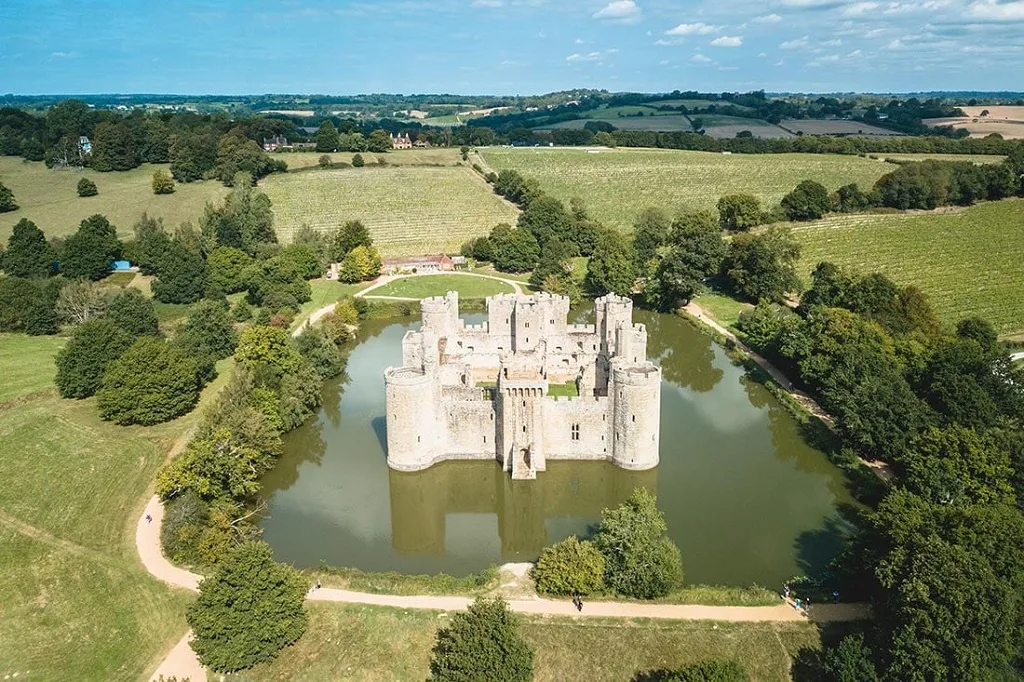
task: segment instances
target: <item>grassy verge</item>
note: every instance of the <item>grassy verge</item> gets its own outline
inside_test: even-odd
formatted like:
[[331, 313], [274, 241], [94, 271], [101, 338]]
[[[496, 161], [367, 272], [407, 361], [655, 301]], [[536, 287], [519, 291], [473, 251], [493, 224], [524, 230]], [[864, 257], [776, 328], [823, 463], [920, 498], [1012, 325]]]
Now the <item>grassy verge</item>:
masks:
[[396, 572], [368, 572], [352, 568], [324, 567], [319, 570], [309, 572], [312, 581], [319, 579], [327, 586], [379, 594], [420, 595], [459, 595], [474, 596], [492, 592], [498, 585], [498, 570], [493, 567], [465, 577], [457, 577], [445, 574], [423, 575], [409, 575]]
[[[705, 621], [664, 621], [523, 617], [523, 634], [535, 651], [535, 681], [589, 680], [629, 680], [638, 670], [669, 668], [705, 659], [730, 658], [740, 661], [753, 681], [787, 681], [793, 660], [821, 647], [818, 630], [809, 623], [729, 623]], [[424, 680], [429, 674], [430, 652], [437, 629], [448, 622], [447, 614], [356, 605], [309, 604], [310, 626], [301, 640], [284, 651], [276, 661], [232, 676], [238, 681], [255, 682], [294, 679], [297, 670], [307, 682], [326, 680]]]
[[[134, 525], [156, 472], [174, 442], [195, 423], [197, 412], [167, 424], [149, 428], [121, 427], [99, 420], [95, 400], [61, 400], [52, 384], [54, 373], [53, 357], [61, 339], [0, 334], [0, 374], [9, 400], [0, 406], [0, 480], [17, 484], [0, 486], [0, 624], [0, 675], [35, 680], [136, 680], [143, 677], [185, 631], [184, 608], [189, 596], [152, 578], [139, 562], [134, 544]], [[222, 386], [231, 367], [229, 361], [220, 364], [221, 376], [204, 391], [204, 403]], [[12, 375], [21, 377], [12, 390], [5, 379]]]
[[311, 300], [301, 305], [291, 326], [292, 330], [298, 327], [315, 311], [338, 301], [342, 296], [354, 294], [369, 285], [369, 283], [351, 284], [346, 284], [333, 280], [321, 278], [310, 281], [311, 289]]
[[735, 327], [741, 313], [753, 309], [753, 306], [724, 294], [711, 292], [694, 298], [694, 302], [704, 310], [708, 315], [722, 326], [730, 329]]
[[434, 275], [409, 277], [395, 280], [380, 288], [373, 290], [368, 296], [383, 296], [413, 299], [419, 299], [436, 296], [443, 296], [449, 291], [456, 291], [461, 299], [482, 298], [501, 293], [513, 293], [513, 287], [503, 282], [483, 277], [469, 277], [462, 275], [451, 275], [439, 274]]

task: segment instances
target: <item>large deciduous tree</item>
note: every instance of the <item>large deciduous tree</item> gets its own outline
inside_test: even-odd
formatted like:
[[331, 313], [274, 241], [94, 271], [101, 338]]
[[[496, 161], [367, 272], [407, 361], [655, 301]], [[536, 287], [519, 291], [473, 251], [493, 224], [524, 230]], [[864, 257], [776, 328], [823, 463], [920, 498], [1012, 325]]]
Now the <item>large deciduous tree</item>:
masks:
[[116, 229], [103, 215], [97, 214], [82, 221], [77, 231], [66, 239], [60, 266], [62, 273], [69, 278], [82, 278], [94, 280], [102, 279], [109, 274], [113, 261], [121, 255], [122, 246], [116, 235]]
[[831, 203], [827, 189], [817, 181], [805, 180], [798, 184], [796, 188], [784, 197], [781, 202], [782, 208], [790, 220], [798, 221], [815, 220], [824, 216], [831, 209]]
[[202, 298], [208, 283], [206, 264], [200, 255], [174, 240], [164, 256], [157, 279], [152, 282], [153, 295], [156, 300], [166, 303], [192, 303]]
[[53, 247], [48, 243], [44, 234], [33, 222], [27, 219], [22, 219], [15, 225], [7, 243], [7, 250], [0, 255], [0, 266], [9, 277], [47, 277], [54, 273], [56, 256]]
[[340, 141], [337, 129], [332, 121], [328, 120], [323, 122], [315, 135], [315, 151], [320, 152], [334, 152], [339, 150], [340, 146]]
[[58, 320], [55, 310], [55, 306], [59, 285], [56, 280], [35, 278], [31, 279], [5, 276], [0, 278], [0, 332], [23, 331], [30, 335], [47, 335], [56, 333]]
[[519, 618], [508, 609], [507, 603], [500, 599], [494, 600], [479, 598], [466, 611], [454, 614], [449, 625], [438, 631], [430, 666], [431, 674], [428, 682], [470, 682], [476, 680], [500, 680], [504, 682], [527, 682], [533, 679], [533, 652], [521, 636]]
[[[667, 251], [655, 268], [644, 288], [645, 300], [654, 307], [664, 310], [671, 310], [681, 303], [686, 303], [706, 288], [705, 281], [718, 273], [727, 252], [727, 248], [718, 225], [710, 211], [680, 215], [673, 223]], [[655, 264], [649, 263], [648, 268]]]
[[599, 295], [614, 293], [623, 296], [631, 296], [636, 280], [636, 274], [634, 269], [635, 257], [632, 246], [625, 236], [616, 231], [606, 229], [601, 232], [589, 263], [585, 284], [590, 291]]
[[733, 194], [721, 197], [717, 204], [721, 228], [729, 230], [747, 230], [761, 223], [761, 208], [759, 198], [749, 194]]
[[126, 288], [111, 298], [106, 310], [106, 316], [120, 328], [135, 336], [157, 336], [159, 332], [159, 326], [152, 301], [139, 290], [134, 288]]
[[294, 568], [273, 561], [272, 551], [266, 543], [249, 541], [238, 547], [219, 566], [214, 574], [200, 583], [198, 599], [188, 608], [187, 619], [194, 635], [191, 645], [201, 663], [218, 672], [235, 672], [274, 659], [282, 649], [300, 638], [307, 626], [307, 617], [303, 609], [307, 583]]
[[584, 596], [600, 590], [604, 585], [605, 560], [600, 551], [589, 541], [580, 541], [573, 535], [565, 540], [543, 549], [533, 571], [533, 575], [538, 591], [549, 594]]
[[15, 201], [13, 192], [0, 181], [0, 213], [13, 211], [17, 209], [18, 205]]
[[540, 248], [535, 237], [528, 230], [514, 229], [506, 224], [499, 224], [491, 231], [490, 238], [494, 266], [499, 270], [509, 272], [528, 272], [536, 266], [540, 253]]
[[92, 396], [100, 389], [104, 373], [109, 365], [123, 354], [133, 344], [133, 337], [109, 319], [101, 317], [84, 323], [77, 327], [66, 346], [59, 352], [56, 359], [57, 371], [55, 382], [62, 398], [86, 398]]
[[168, 344], [165, 340], [150, 336], [146, 336], [139, 339], [107, 367], [103, 375], [101, 388], [97, 393], [99, 410], [102, 418], [123, 425], [152, 425], [171, 420], [192, 410], [198, 399], [200, 387], [197, 363], [181, 349]]
[[764, 299], [779, 301], [788, 293], [800, 287], [795, 265], [800, 253], [800, 248], [789, 229], [781, 227], [770, 227], [765, 232], [757, 234], [739, 234], [730, 242], [724, 266], [725, 273], [736, 292], [745, 298], [754, 302]]

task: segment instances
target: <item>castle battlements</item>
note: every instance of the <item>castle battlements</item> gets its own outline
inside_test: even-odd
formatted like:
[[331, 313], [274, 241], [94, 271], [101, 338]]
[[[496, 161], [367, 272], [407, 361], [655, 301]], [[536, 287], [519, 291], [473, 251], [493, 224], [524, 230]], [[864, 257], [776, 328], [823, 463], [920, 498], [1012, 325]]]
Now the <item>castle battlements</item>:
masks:
[[[531, 295], [501, 294], [486, 299], [487, 322], [469, 326], [460, 319], [457, 292], [421, 301], [422, 329], [407, 332], [403, 340], [403, 366], [385, 371], [388, 465], [396, 470], [419, 471], [445, 459], [495, 459], [516, 479], [535, 478], [549, 459], [606, 460], [626, 469], [641, 470], [656, 467], [659, 457], [660, 399], [661, 370], [646, 358], [647, 331], [643, 325], [632, 323], [632, 300], [612, 295], [597, 299], [595, 325], [568, 325], [569, 298], [542, 292]], [[563, 395], [568, 390], [579, 397]]]

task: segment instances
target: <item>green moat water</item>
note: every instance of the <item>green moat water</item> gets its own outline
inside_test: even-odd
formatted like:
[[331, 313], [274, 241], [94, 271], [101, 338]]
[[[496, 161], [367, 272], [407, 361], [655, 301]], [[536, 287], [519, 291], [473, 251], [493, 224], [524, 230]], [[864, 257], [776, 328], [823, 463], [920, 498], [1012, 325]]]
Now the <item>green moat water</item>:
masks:
[[[822, 567], [837, 551], [841, 526], [837, 506], [852, 501], [841, 472], [802, 439], [797, 423], [765, 389], [745, 377], [742, 369], [731, 364], [724, 351], [677, 316], [635, 311], [634, 320], [648, 325], [648, 356], [663, 368], [660, 466], [648, 472], [627, 472], [605, 462], [551, 462], [535, 481], [513, 481], [492, 462], [446, 462], [419, 473], [397, 473], [386, 467], [383, 369], [401, 364], [401, 340], [406, 330], [420, 324], [410, 319], [367, 323], [350, 358], [346, 378], [327, 384], [320, 415], [285, 438], [285, 456], [263, 482], [270, 513], [261, 526], [278, 559], [306, 568], [327, 564], [379, 571], [467, 574], [497, 563], [533, 560], [542, 547], [572, 534], [583, 535], [598, 521], [601, 509], [621, 502], [638, 485], [656, 491], [673, 540], [680, 546], [687, 583], [779, 586], [787, 577]], [[463, 315], [468, 322], [479, 323], [483, 315]]]

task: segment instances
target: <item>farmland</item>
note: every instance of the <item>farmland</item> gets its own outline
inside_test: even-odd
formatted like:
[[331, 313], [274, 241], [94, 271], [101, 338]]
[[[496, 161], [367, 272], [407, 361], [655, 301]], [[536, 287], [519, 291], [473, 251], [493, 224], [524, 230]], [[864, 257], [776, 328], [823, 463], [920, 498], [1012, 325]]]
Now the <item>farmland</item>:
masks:
[[916, 161], [933, 160], [959, 162], [970, 162], [976, 164], [994, 164], [1002, 162], [1006, 157], [998, 155], [972, 155], [913, 153], [902, 153], [890, 154], [889, 153], [877, 155], [887, 160], [894, 161]]
[[276, 227], [282, 239], [287, 242], [293, 232], [305, 223], [317, 230], [328, 231], [350, 220], [361, 220], [368, 228], [376, 244], [386, 256], [457, 251], [460, 245], [469, 238], [485, 234], [499, 222], [515, 223], [517, 216], [515, 208], [492, 193], [482, 179], [467, 167], [428, 167], [390, 166], [353, 169], [331, 169], [307, 173], [278, 175], [267, 178], [260, 184], [272, 200]]
[[805, 154], [729, 155], [693, 151], [621, 149], [589, 153], [581, 149], [489, 149], [480, 150], [487, 164], [494, 169], [515, 169], [528, 178], [536, 178], [545, 190], [563, 201], [578, 196], [586, 201], [593, 217], [609, 226], [628, 231], [637, 215], [647, 207], [660, 207], [670, 211], [713, 209], [721, 195], [739, 192], [752, 192], [766, 204], [775, 204], [802, 180], [814, 178], [833, 190], [844, 184], [858, 182], [865, 189], [895, 167], [880, 161], [851, 156]]
[[[206, 202], [218, 202], [229, 190], [215, 180], [177, 185], [176, 193], [159, 196], [153, 194], [151, 186], [153, 171], [159, 169], [167, 170], [167, 166], [144, 165], [131, 171], [102, 173], [86, 169], [81, 172], [50, 170], [41, 162], [26, 162], [14, 157], [4, 156], [0, 158], [0, 180], [13, 191], [20, 208], [13, 212], [0, 214], [0, 240], [5, 241], [16, 223], [23, 218], [31, 219], [49, 236], [65, 236], [75, 231], [82, 220], [96, 213], [104, 214], [117, 228], [121, 236], [130, 235], [133, 225], [144, 211], [155, 217], [162, 217], [166, 226], [171, 229], [186, 221], [197, 221]], [[84, 177], [94, 180], [99, 190], [99, 196], [78, 198], [76, 184]]]
[[762, 120], [724, 115], [699, 113], [701, 114], [691, 114], [691, 119], [699, 119], [707, 135], [718, 138], [732, 138], [742, 131], [750, 131], [754, 137], [763, 138], [786, 138], [794, 136], [780, 127]]
[[[989, 134], [997, 133], [1008, 139], [1019, 139], [1024, 138], [1024, 106], [1005, 106], [994, 105], [990, 106], [960, 107], [967, 116], [950, 118], [927, 119], [923, 121], [926, 125], [935, 126], [952, 126], [958, 129], [966, 129], [972, 137], [983, 137]], [[989, 115], [982, 117], [981, 113], [987, 110]]]
[[[568, 680], [618, 681], [631, 679], [638, 670], [676, 666], [701, 660], [730, 658], [741, 661], [753, 681], [788, 681], [792, 660], [802, 648], [818, 649], [820, 639], [815, 625], [808, 623], [715, 623], [708, 621], [635, 621], [523, 617], [523, 636], [535, 651], [535, 679], [542, 682]], [[309, 604], [310, 625], [304, 636], [293, 646], [286, 648], [277, 660], [231, 676], [239, 682], [257, 682], [290, 679], [301, 669], [303, 679], [312, 682], [331, 680], [422, 680], [429, 676], [430, 651], [437, 628], [449, 622], [448, 616], [436, 612], [392, 609], [371, 606], [320, 604]]]
[[[379, 159], [383, 159], [386, 164], [403, 166], [414, 165], [439, 165], [452, 166], [458, 164], [460, 160], [460, 154], [457, 148], [434, 148], [399, 150], [394, 150], [385, 154], [361, 153], [367, 165], [377, 164]], [[289, 171], [299, 170], [318, 166], [320, 157], [325, 154], [315, 152], [289, 152], [272, 154], [273, 159], [280, 159], [287, 162]], [[327, 154], [335, 165], [350, 164], [354, 153], [348, 152], [336, 152]]]
[[989, 320], [1002, 332], [1024, 331], [1024, 296], [1020, 287], [1024, 279], [1024, 232], [1019, 228], [1024, 221], [1024, 200], [1005, 200], [979, 205], [962, 211], [941, 213], [838, 216], [816, 223], [796, 226], [795, 233], [803, 248], [801, 263], [804, 276], [820, 261], [827, 260], [866, 272], [880, 271], [900, 283], [917, 285], [929, 295], [938, 315], [948, 323], [973, 314]]
[[799, 133], [813, 135], [827, 135], [873, 137], [894, 137], [901, 136], [901, 133], [856, 121], [845, 120], [787, 119], [779, 123], [780, 127], [794, 134]]
[[594, 121], [604, 121], [621, 130], [647, 130], [659, 132], [682, 131], [692, 131], [692, 124], [686, 116], [679, 114], [672, 115], [654, 115], [639, 117], [624, 117], [620, 118], [613, 115], [605, 117], [592, 116], [587, 118], [561, 122], [547, 126], [543, 126], [538, 129], [582, 129], [588, 123]]
[[[62, 339], [0, 334], [0, 376], [4, 377], [0, 406], [1, 480], [18, 484], [0, 486], [0, 571], [5, 577], [0, 586], [0, 672], [10, 679], [53, 680], [140, 680], [186, 629], [183, 613], [188, 597], [151, 577], [139, 563], [134, 545], [134, 524], [156, 471], [174, 441], [195, 422], [196, 413], [154, 428], [121, 427], [99, 420], [95, 400], [61, 400], [53, 387], [54, 355]], [[205, 401], [223, 384], [223, 376], [203, 393]]]

